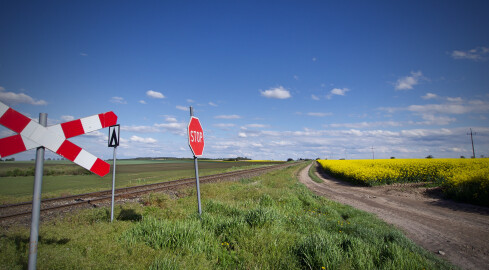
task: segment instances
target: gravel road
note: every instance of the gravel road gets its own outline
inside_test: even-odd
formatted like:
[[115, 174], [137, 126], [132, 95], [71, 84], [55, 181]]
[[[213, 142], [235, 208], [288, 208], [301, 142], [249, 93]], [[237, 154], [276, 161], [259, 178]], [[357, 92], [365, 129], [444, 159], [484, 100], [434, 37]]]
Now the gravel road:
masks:
[[374, 214], [388, 223], [392, 224], [404, 231], [407, 236], [419, 245], [443, 258], [464, 269], [489, 269], [489, 208], [460, 203], [444, 199], [440, 191], [434, 188], [425, 188], [418, 184], [402, 184], [377, 187], [358, 187], [335, 179], [325, 174], [316, 172], [319, 177], [323, 179], [324, 183], [316, 183], [308, 175], [309, 166], [299, 173], [299, 180], [315, 193], [330, 199]]

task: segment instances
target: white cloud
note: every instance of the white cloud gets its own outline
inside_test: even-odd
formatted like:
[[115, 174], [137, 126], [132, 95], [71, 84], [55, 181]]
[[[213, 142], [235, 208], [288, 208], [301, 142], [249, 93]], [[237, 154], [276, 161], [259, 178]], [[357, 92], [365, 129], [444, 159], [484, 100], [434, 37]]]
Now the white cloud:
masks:
[[207, 103], [211, 106], [215, 107], [219, 106], [218, 105], [212, 102]]
[[121, 128], [122, 131], [136, 132], [141, 133], [154, 133], [159, 132], [159, 129], [153, 126], [128, 126], [122, 125]]
[[253, 128], [264, 128], [269, 126], [270, 125], [260, 124], [249, 124], [244, 127]]
[[147, 104], [146, 101], [142, 100], [139, 100], [139, 103], [142, 104]]
[[395, 85], [395, 89], [398, 90], [409, 90], [414, 88], [412, 87], [416, 85], [420, 82], [418, 81], [423, 78], [423, 76], [421, 71], [415, 72], [412, 71], [410, 76], [406, 76], [402, 78], [398, 79]]
[[171, 116], [165, 116], [165, 121], [170, 122], [174, 123], [172, 122], [178, 122], [176, 118]]
[[147, 96], [152, 98], [161, 99], [165, 98], [165, 96], [160, 92], [155, 91], [151, 90], [148, 90], [146, 93]]
[[368, 122], [348, 123], [335, 123], [327, 125], [328, 126], [334, 128], [352, 128], [356, 129], [363, 128], [371, 128], [380, 126], [384, 126], [397, 127], [401, 126], [404, 124], [402, 122], [390, 121], [379, 121], [375, 122]]
[[427, 113], [434, 114], [432, 113], [453, 114], [462, 114], [467, 113], [473, 110], [473, 109], [468, 106], [466, 106], [459, 104], [428, 104], [426, 105], [411, 105], [407, 107], [407, 110], [412, 112], [423, 113]]
[[290, 92], [283, 87], [281, 86], [278, 87], [269, 89], [264, 91], [260, 91], [262, 96], [266, 97], [266, 98], [285, 99], [287, 99], [291, 97], [291, 96]]
[[135, 142], [144, 143], [153, 144], [157, 142], [158, 141], [150, 137], [146, 138], [141, 137], [133, 135], [134, 136], [131, 136], [130, 140], [131, 142]]
[[219, 128], [228, 128], [236, 126], [234, 125], [236, 124], [228, 123], [219, 123], [212, 125]]
[[489, 55], [489, 47], [478, 47], [473, 49], [464, 51], [462, 50], [453, 50], [451, 54], [452, 58], [457, 59], [466, 59], [476, 61], [484, 61], [488, 59], [487, 55]]
[[123, 97], [119, 97], [115, 96], [111, 98], [110, 101], [111, 103], [122, 104], [127, 104], [127, 100], [126, 102]]
[[434, 99], [438, 97], [436, 94], [430, 93], [426, 93], [426, 95], [422, 96], [422, 99], [428, 100], [429, 99]]
[[189, 103], [194, 103], [195, 101], [191, 99], [190, 99], [185, 100]]
[[61, 118], [61, 120], [66, 121], [71, 121], [75, 119], [75, 117], [70, 115], [62, 115]]
[[313, 94], [311, 95], [311, 99], [316, 100], [320, 100], [320, 98]]
[[214, 117], [216, 119], [239, 119], [242, 117], [238, 115], [219, 115]]
[[330, 91], [330, 92], [326, 97], [327, 99], [331, 99], [333, 96], [334, 95], [345, 96], [346, 92], [351, 91], [347, 88], [341, 88], [343, 89], [338, 88], [335, 88]]
[[189, 111], [189, 107], [177, 105], [176, 108], [177, 109], [183, 111]]
[[451, 102], [455, 102], [458, 103], [463, 102], [463, 99], [460, 97], [451, 98], [453, 97], [447, 97], [447, 101]]
[[162, 128], [164, 131], [172, 133], [181, 136], [186, 135], [187, 131], [187, 124], [182, 122], [170, 122], [172, 123], [167, 123], [155, 124], [155, 127]]
[[306, 114], [309, 116], [320, 117], [331, 116], [332, 114], [333, 113], [328, 113], [314, 112], [310, 112]]
[[47, 105], [47, 102], [43, 100], [36, 100], [33, 98], [23, 93], [20, 93], [8, 92], [4, 90], [6, 89], [0, 86], [0, 101], [2, 101], [8, 104], [15, 104], [24, 103], [34, 105]]
[[238, 135], [238, 136], [242, 138], [246, 138], [247, 136], [247, 134], [243, 132], [239, 132]]
[[88, 54], [81, 52], [80, 51], [80, 56], [84, 56], [84, 57], [88, 56]]

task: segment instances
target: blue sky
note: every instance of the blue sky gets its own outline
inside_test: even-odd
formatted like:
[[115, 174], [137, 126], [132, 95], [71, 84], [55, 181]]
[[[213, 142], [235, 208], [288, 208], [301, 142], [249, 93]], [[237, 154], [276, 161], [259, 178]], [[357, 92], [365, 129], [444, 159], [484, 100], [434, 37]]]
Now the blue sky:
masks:
[[[477, 156], [489, 154], [489, 2], [482, 1], [1, 1], [0, 9], [0, 101], [35, 119], [41, 112], [47, 112], [50, 125], [112, 110], [118, 115], [121, 126], [121, 145], [118, 149], [118, 158], [166, 156], [191, 157], [186, 136], [189, 114], [188, 107], [192, 105], [204, 128], [206, 144], [203, 157], [211, 158], [245, 156], [256, 159], [318, 158], [372, 159], [372, 148], [376, 158], [423, 158], [429, 155], [455, 158], [472, 155], [469, 127], [478, 133], [474, 138]], [[107, 129], [71, 140], [101, 158], [111, 158], [113, 149], [107, 148]], [[31, 159], [35, 154], [31, 151], [13, 156], [19, 159]], [[10, 130], [0, 127], [0, 137], [11, 135]]]

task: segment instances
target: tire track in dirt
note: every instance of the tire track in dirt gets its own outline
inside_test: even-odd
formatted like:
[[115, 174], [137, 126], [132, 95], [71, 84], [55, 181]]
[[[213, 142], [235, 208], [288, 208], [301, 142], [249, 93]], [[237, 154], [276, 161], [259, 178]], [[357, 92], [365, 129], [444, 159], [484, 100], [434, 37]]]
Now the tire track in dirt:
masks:
[[489, 269], [489, 208], [459, 203], [444, 199], [437, 195], [430, 196], [428, 190], [418, 185], [398, 185], [375, 187], [364, 187], [354, 186], [323, 174], [315, 173], [325, 182], [317, 184], [308, 176], [310, 165], [299, 173], [299, 180], [315, 193], [335, 201], [352, 206], [358, 209], [372, 213], [387, 222], [394, 225], [404, 231], [406, 236], [422, 247], [465, 269]]

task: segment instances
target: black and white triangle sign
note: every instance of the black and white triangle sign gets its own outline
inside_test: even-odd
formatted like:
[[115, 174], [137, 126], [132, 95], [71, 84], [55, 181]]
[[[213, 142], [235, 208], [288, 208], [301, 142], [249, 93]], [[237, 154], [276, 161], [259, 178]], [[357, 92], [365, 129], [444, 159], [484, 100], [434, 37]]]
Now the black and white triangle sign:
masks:
[[120, 125], [109, 126], [109, 134], [108, 147], [117, 147], [119, 146], [120, 134]]

